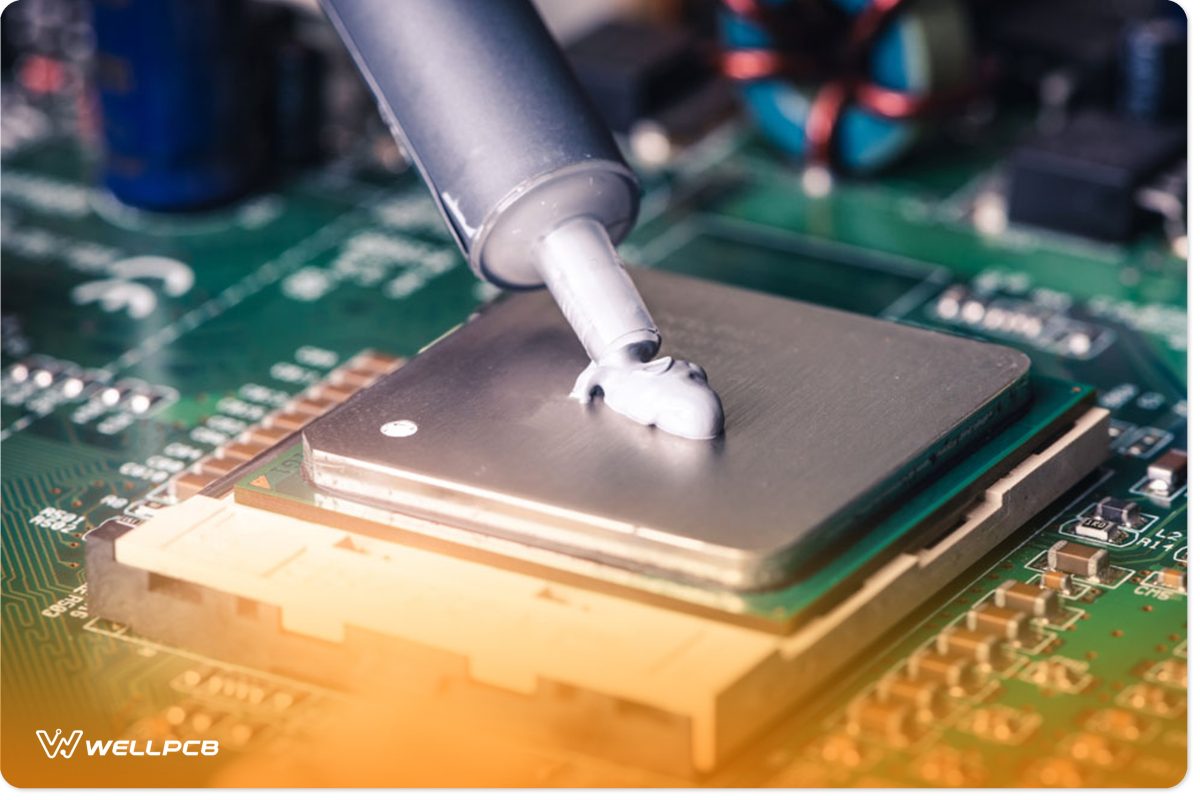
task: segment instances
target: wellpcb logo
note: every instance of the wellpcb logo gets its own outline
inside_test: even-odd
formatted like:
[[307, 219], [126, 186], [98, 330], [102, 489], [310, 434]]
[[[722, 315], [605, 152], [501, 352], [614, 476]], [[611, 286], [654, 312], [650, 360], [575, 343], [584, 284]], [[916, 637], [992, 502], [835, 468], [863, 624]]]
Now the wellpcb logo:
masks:
[[159, 757], [177, 754], [190, 757], [209, 757], [219, 755], [219, 741], [194, 739], [190, 740], [169, 739], [159, 743], [149, 740], [142, 741], [127, 739], [93, 739], [83, 740], [83, 730], [77, 729], [66, 735], [58, 728], [52, 736], [47, 730], [39, 729], [35, 733], [47, 757], [70, 759], [82, 740], [85, 746], [84, 751], [86, 756]]
[[35, 732], [48, 758], [70, 758], [74, 753], [83, 734], [82, 730], [76, 729], [68, 736], [64, 736], [62, 729], [57, 729], [52, 737], [46, 730], [39, 729]]

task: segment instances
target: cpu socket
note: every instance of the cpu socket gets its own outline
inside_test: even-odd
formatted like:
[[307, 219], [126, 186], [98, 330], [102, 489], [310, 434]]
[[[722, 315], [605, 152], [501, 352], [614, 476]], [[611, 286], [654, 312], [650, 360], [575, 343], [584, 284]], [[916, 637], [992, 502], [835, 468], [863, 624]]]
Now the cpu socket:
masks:
[[828, 550], [869, 532], [866, 522], [944, 467], [1027, 401], [1029, 358], [1015, 350], [675, 275], [638, 270], [634, 278], [662, 330], [668, 351], [703, 364], [726, 407], [725, 435], [707, 442], [688, 441], [632, 423], [596, 401], [584, 406], [567, 395], [588, 360], [548, 293], [525, 293], [502, 299], [429, 347], [403, 368], [304, 430], [305, 473], [318, 490], [457, 527], [485, 537], [501, 537], [645, 573], [742, 590], [765, 588], [798, 578]]
[[89, 609], [153, 639], [350, 691], [381, 671], [390, 685], [423, 688], [553, 742], [668, 771], [711, 771], [835, 674], [871, 655], [881, 637], [1109, 457], [1108, 417], [1088, 387], [1027, 374], [1027, 359], [1011, 350], [684, 278], [638, 272], [636, 279], [674, 352], [704, 364], [727, 409], [727, 433], [716, 442], [692, 442], [638, 426], [597, 403], [584, 407], [565, 396], [586, 359], [548, 295], [522, 294], [499, 301], [400, 368], [200, 492], [142, 522], [116, 517], [87, 536]]

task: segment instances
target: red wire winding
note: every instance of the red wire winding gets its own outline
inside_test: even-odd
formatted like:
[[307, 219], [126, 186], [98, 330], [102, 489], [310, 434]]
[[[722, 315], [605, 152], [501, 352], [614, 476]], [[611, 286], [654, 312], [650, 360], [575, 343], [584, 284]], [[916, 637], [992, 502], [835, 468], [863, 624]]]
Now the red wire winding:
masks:
[[[809, 143], [808, 158], [810, 162], [827, 166], [834, 163], [833, 143], [838, 125], [846, 109], [853, 104], [881, 117], [893, 120], [911, 119], [951, 110], [962, 105], [977, 94], [980, 85], [976, 82], [945, 91], [922, 94], [891, 89], [877, 84], [866, 77], [867, 59], [879, 36], [911, 0], [872, 0], [851, 22], [842, 57], [844, 74], [825, 81], [817, 90], [804, 132]], [[751, 81], [815, 73], [816, 64], [806, 63], [771, 48], [729, 50], [722, 55], [720, 67], [727, 76], [736, 81]], [[778, 14], [778, 7], [764, 5], [758, 0], [721, 0], [726, 8], [733, 13], [767, 27]]]

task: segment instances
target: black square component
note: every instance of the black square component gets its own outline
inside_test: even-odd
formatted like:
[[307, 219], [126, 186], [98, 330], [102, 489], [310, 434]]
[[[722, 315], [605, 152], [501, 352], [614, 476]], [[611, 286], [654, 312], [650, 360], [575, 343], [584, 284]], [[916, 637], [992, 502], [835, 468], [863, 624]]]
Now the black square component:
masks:
[[1041, 136], [1020, 147], [1010, 161], [1009, 219], [1013, 221], [1100, 240], [1125, 242], [1134, 236], [1141, 216], [1135, 200], [1138, 188], [1185, 153], [1185, 132], [1180, 128], [1151, 125], [1104, 114], [1091, 112], [1078, 115], [1059, 131]]

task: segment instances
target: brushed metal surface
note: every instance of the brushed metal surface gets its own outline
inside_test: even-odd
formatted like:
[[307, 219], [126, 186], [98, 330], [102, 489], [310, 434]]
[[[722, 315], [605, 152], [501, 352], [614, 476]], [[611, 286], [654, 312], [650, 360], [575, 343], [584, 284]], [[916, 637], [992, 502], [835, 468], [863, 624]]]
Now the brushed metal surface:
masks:
[[408, 365], [305, 429], [305, 474], [322, 489], [487, 534], [515, 538], [625, 566], [745, 589], [781, 582], [803, 571], [804, 561], [843, 538], [859, 535], [855, 525], [945, 462], [956, 448], [969, 446], [1027, 398], [1029, 358], [1015, 350], [665, 273], [632, 270], [672, 352], [704, 364], [727, 409], [726, 434], [714, 441], [689, 441], [631, 423], [596, 401], [585, 407], [567, 396], [587, 357], [547, 293], [518, 294], [499, 301], [413, 359]]

